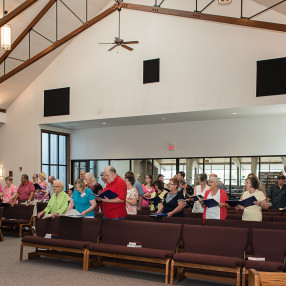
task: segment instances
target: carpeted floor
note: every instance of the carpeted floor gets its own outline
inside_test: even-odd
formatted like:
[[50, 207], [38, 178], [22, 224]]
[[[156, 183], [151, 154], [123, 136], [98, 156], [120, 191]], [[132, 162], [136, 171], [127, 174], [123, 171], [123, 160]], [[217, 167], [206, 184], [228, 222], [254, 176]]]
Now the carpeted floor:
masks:
[[[27, 260], [27, 253], [34, 250], [31, 248], [24, 248], [24, 254], [23, 261], [19, 261], [20, 245], [20, 239], [13, 236], [5, 236], [3, 242], [0, 242], [0, 285], [11, 286], [29, 286], [33, 285], [48, 286], [52, 285], [55, 286], [98, 286], [133, 286], [142, 285], [146, 286], [151, 285], [164, 285], [164, 274], [147, 272], [136, 270], [131, 270], [107, 266], [85, 272], [82, 271], [82, 263], [73, 261], [60, 260], [42, 257], [31, 260]], [[181, 286], [207, 286], [212, 285], [216, 286], [221, 285], [232, 285], [232, 284], [209, 282], [190, 279], [189, 278], [175, 284]]]

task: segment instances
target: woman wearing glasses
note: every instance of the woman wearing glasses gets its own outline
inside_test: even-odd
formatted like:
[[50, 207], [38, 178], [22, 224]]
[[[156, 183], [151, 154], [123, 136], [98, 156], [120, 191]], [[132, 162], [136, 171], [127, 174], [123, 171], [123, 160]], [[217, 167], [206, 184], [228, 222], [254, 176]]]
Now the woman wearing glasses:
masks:
[[204, 194], [204, 199], [213, 199], [217, 201], [218, 205], [214, 207], [207, 207], [203, 204], [203, 200], [200, 200], [200, 202], [204, 208], [203, 219], [218, 219], [225, 220], [227, 216], [227, 207], [229, 207], [229, 205], [225, 202], [228, 201], [228, 197], [224, 189], [219, 189], [218, 184], [219, 186], [219, 178], [215, 177], [213, 177], [209, 179], [209, 181], [210, 189], [206, 191], [205, 196]]
[[63, 191], [64, 185], [62, 181], [58, 180], [54, 180], [53, 184], [54, 192], [54, 193], [51, 197], [47, 206], [42, 212], [38, 213], [38, 218], [45, 214], [52, 214], [53, 219], [56, 215], [60, 215], [65, 213], [68, 207], [68, 195]]
[[174, 179], [170, 179], [168, 186], [170, 191], [164, 196], [164, 198], [163, 202], [158, 209], [157, 213], [167, 213], [168, 217], [184, 217], [184, 213], [183, 210], [185, 207], [185, 202], [183, 194], [178, 190], [179, 186], [179, 180], [176, 178], [172, 178]]

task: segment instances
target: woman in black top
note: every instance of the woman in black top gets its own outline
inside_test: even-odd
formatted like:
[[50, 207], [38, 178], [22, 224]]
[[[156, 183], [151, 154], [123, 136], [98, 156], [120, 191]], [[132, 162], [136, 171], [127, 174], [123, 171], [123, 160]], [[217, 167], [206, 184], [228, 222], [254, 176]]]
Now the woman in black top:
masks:
[[168, 184], [170, 192], [169, 192], [165, 195], [163, 203], [162, 203], [157, 212], [158, 213], [167, 213], [169, 218], [170, 217], [172, 216], [177, 217], [181, 217], [185, 216], [183, 210], [185, 206], [185, 202], [183, 194], [178, 190], [179, 184], [179, 180], [176, 178], [172, 178], [174, 179], [170, 179], [169, 184]]

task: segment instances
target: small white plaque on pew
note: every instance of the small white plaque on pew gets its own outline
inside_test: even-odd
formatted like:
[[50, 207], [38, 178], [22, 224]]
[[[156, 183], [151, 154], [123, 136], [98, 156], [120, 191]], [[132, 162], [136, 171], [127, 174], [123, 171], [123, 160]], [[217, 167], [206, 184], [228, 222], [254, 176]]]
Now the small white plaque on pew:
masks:
[[127, 245], [127, 247], [133, 247], [142, 248], [142, 243], [140, 242], [129, 242]]
[[248, 257], [248, 260], [257, 261], [265, 261], [265, 258], [263, 257]]

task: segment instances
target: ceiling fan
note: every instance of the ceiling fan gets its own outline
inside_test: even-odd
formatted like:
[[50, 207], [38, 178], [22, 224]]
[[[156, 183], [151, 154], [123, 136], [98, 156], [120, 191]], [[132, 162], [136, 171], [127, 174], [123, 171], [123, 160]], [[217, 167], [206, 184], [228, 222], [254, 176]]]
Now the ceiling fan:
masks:
[[107, 51], [111, 51], [115, 48], [120, 46], [130, 51], [131, 51], [134, 49], [126, 45], [135, 44], [139, 44], [139, 42], [137, 41], [127, 41], [125, 42], [124, 40], [120, 38], [120, 15], [121, 9], [119, 6], [118, 10], [119, 14], [119, 30], [118, 37], [115, 37], [115, 39], [113, 43], [98, 43], [101, 44], [105, 44], [114, 45]]

